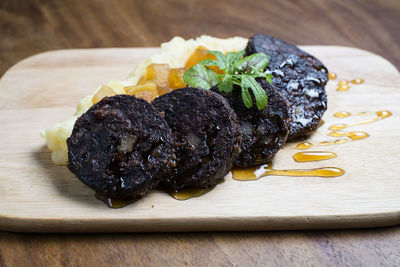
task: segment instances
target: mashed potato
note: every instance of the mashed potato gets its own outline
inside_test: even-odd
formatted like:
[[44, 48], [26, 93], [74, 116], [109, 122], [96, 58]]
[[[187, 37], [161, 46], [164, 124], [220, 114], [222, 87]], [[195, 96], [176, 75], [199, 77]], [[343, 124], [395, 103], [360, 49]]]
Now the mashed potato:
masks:
[[[217, 50], [225, 53], [231, 51], [236, 51], [243, 50], [247, 43], [248, 39], [240, 37], [235, 37], [226, 39], [222, 39], [209, 36], [202, 36], [195, 39], [184, 40], [182, 37], [174, 37], [171, 41], [161, 44], [161, 50], [143, 62], [137, 65], [133, 72], [128, 75], [127, 79], [120, 81], [112, 81], [105, 84], [111, 88], [117, 94], [125, 94], [124, 87], [136, 85], [141, 76], [144, 74], [147, 66], [153, 63], [160, 64], [168, 64], [172, 68], [179, 68], [183, 67], [190, 56], [198, 46], [203, 46], [210, 50]], [[51, 152], [51, 158], [56, 164], [65, 165], [68, 163], [68, 156], [66, 140], [71, 135], [74, 124], [77, 118], [89, 109], [93, 105], [92, 98], [101, 87], [99, 87], [96, 91], [80, 100], [74, 115], [63, 121], [56, 123], [49, 128], [41, 132], [41, 136], [45, 138], [48, 147]]]

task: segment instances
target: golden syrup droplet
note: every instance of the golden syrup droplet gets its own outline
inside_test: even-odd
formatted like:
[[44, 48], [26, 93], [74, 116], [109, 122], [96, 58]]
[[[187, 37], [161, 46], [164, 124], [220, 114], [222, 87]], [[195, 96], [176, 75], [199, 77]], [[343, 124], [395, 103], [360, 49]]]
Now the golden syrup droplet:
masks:
[[348, 112], [344, 111], [339, 111], [341, 112], [337, 112], [333, 114], [334, 117], [343, 118], [351, 116], [352, 114]]
[[328, 74], [329, 80], [333, 80], [337, 78], [337, 74], [333, 72], [329, 72]]
[[[368, 124], [384, 119], [391, 116], [393, 114], [389, 111], [385, 110], [380, 110], [375, 113], [377, 117], [375, 118], [360, 121], [350, 125], [344, 124], [335, 124], [329, 127], [328, 129], [333, 131], [329, 133], [328, 132], [328, 136], [337, 137], [346, 137], [341, 139], [324, 141], [318, 143], [317, 146], [325, 146], [345, 143], [349, 141], [360, 140], [369, 137], [368, 133], [362, 131], [342, 132], [343, 129], [359, 125]], [[333, 113], [333, 117], [344, 118], [351, 116], [352, 114], [348, 112], [344, 111]], [[354, 115], [359, 115], [364, 116], [374, 114], [369, 112], [361, 112]]]
[[336, 91], [348, 91], [351, 87], [350, 86], [346, 84], [347, 85], [342, 85], [337, 87]]
[[341, 130], [346, 128], [349, 126], [346, 124], [335, 124], [331, 126], [327, 129], [332, 130], [336, 130], [334, 131], [338, 130]]
[[377, 110], [376, 115], [379, 117], [377, 118], [384, 119], [391, 116], [393, 114], [389, 111], [385, 110], [380, 110], [382, 111], [378, 111]]
[[347, 137], [347, 133], [342, 132], [338, 131], [333, 131], [329, 133], [328, 132], [328, 136], [337, 137]]
[[338, 86], [341, 86], [348, 85], [348, 81], [346, 80], [342, 80], [338, 82]]
[[211, 191], [214, 187], [210, 188], [205, 188], [191, 187], [187, 187], [177, 190], [172, 190], [168, 192], [170, 195], [172, 197], [178, 200], [186, 200], [194, 197], [198, 197], [203, 195]]
[[323, 121], [322, 119], [319, 123], [317, 128], [322, 127], [325, 123], [324, 119]]
[[347, 135], [351, 140], [359, 140], [364, 139], [370, 136], [369, 135], [369, 134], [365, 132], [361, 131], [355, 131], [353, 132], [348, 132]]
[[261, 165], [259, 166], [243, 168], [238, 168], [232, 169], [232, 178], [235, 180], [246, 181], [257, 180], [261, 177], [258, 176], [258, 174], [262, 174], [264, 171], [264, 167], [267, 165]]
[[379, 120], [379, 118], [372, 118], [374, 119], [362, 120], [364, 121], [359, 121], [349, 126], [349, 127], [351, 126], [355, 126], [359, 125], [368, 124], [375, 122]]
[[138, 198], [126, 199], [109, 198], [107, 197], [96, 193], [95, 196], [97, 199], [105, 203], [108, 207], [113, 208], [121, 208], [126, 206], [136, 201], [137, 199]]
[[308, 151], [306, 152], [299, 152], [293, 155], [294, 160], [298, 162], [302, 162], [317, 161], [326, 160], [334, 158], [338, 157], [337, 156], [335, 153], [326, 151]]
[[[391, 116], [392, 114], [391, 112], [386, 110], [381, 110], [383, 111], [378, 111], [375, 113], [377, 117], [375, 118], [370, 119], [357, 122], [349, 126], [355, 126], [359, 125], [368, 124], [375, 122], [379, 120], [381, 120]], [[366, 112], [361, 112], [364, 113]]]
[[360, 84], [364, 83], [364, 79], [360, 78], [357, 78], [350, 81], [350, 82], [357, 85]]
[[369, 134], [365, 132], [361, 131], [343, 132], [338, 131], [335, 131], [331, 132], [327, 135], [334, 137], [347, 137], [351, 139], [352, 140], [359, 140], [364, 139], [370, 136], [369, 135]]
[[281, 170], [277, 170], [272, 168], [271, 164], [261, 165], [261, 166], [242, 169], [236, 169], [232, 170], [233, 179], [241, 181], [257, 180], [262, 177], [274, 175], [281, 176], [309, 177], [323, 177], [328, 178], [341, 176], [345, 173], [342, 169], [334, 167], [327, 167], [311, 169], [297, 169]]
[[307, 169], [303, 169], [283, 170], [276, 170], [272, 169], [270, 170], [266, 170], [265, 176], [272, 175], [288, 176], [305, 177], [322, 177], [327, 178], [336, 177], [340, 176], [344, 174], [344, 170], [334, 167], [322, 167], [324, 168]]
[[296, 147], [298, 149], [307, 149], [313, 146], [313, 144], [308, 142], [301, 142], [303, 143], [299, 143]]
[[351, 140], [349, 139], [336, 139], [338, 140], [327, 141], [323, 141], [317, 144], [321, 146], [326, 146], [338, 144], [342, 144], [347, 142]]

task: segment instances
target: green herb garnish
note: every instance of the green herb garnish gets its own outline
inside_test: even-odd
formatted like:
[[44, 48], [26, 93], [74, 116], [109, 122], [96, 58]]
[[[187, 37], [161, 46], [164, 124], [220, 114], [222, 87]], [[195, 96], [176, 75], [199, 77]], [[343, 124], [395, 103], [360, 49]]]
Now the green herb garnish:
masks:
[[[208, 90], [217, 85], [219, 90], [220, 91], [228, 93], [233, 90], [233, 85], [237, 85], [241, 87], [241, 93], [243, 102], [247, 108], [251, 108], [253, 105], [253, 101], [252, 96], [249, 90], [251, 90], [255, 99], [257, 108], [262, 111], [266, 106], [268, 102], [268, 97], [264, 89], [260, 86], [256, 80], [256, 78], [265, 78], [270, 84], [271, 82], [272, 75], [264, 73], [264, 70], [269, 63], [269, 59], [267, 55], [263, 53], [258, 53], [242, 58], [244, 51], [234, 52], [230, 52], [225, 55], [218, 51], [210, 51], [209, 54], [215, 55], [216, 60], [209, 59], [201, 61], [186, 71], [183, 76], [184, 81], [191, 86], [203, 88]], [[210, 66], [215, 66], [225, 72], [222, 74], [217, 74], [213, 69], [207, 68]]]

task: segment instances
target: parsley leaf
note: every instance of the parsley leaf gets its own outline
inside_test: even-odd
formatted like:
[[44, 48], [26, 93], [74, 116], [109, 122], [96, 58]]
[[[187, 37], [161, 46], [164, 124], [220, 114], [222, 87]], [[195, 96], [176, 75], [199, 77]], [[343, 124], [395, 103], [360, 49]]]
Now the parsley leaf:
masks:
[[196, 64], [185, 72], [183, 76], [184, 81], [188, 84], [192, 86], [194, 86], [202, 88], [209, 90], [210, 89], [214, 86], [218, 84], [218, 79], [219, 81], [218, 75], [217, 73], [201, 64]]
[[263, 72], [263, 71], [269, 63], [269, 59], [267, 55], [263, 53], [256, 53], [242, 59], [236, 62], [235, 67], [239, 70], [245, 73], [249, 72], [250, 71], [259, 72]]
[[232, 91], [233, 89], [233, 81], [232, 77], [234, 77], [230, 74], [224, 74], [221, 79], [218, 85], [219, 90], [223, 92], [228, 93]]
[[[268, 103], [268, 97], [265, 91], [256, 80], [256, 78], [264, 78], [267, 82], [271, 83], [272, 75], [264, 72], [269, 62], [269, 57], [263, 53], [256, 53], [244, 58], [242, 58], [245, 52], [244, 51], [234, 52], [230, 52], [225, 55], [219, 51], [209, 51], [209, 53], [215, 56], [216, 60], [210, 59], [204, 60], [195, 65], [185, 72], [183, 78], [186, 83], [191, 86], [209, 89], [218, 84], [218, 90], [229, 94], [234, 88], [233, 84], [241, 87], [241, 94], [244, 105], [248, 108], [253, 107], [253, 95], [256, 103], [257, 109], [262, 110], [265, 108]], [[207, 66], [216, 66], [225, 73], [219, 75]]]
[[268, 102], [268, 98], [265, 91], [259, 84], [252, 75], [243, 74], [241, 79], [242, 85], [241, 83], [242, 90], [250, 88], [252, 91], [256, 100], [256, 105], [259, 110], [263, 110], [266, 106]]

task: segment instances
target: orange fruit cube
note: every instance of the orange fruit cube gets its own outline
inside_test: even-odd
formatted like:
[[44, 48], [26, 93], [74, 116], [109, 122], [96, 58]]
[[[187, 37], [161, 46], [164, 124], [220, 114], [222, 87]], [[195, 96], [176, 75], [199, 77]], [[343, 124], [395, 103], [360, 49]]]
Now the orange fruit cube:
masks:
[[93, 96], [92, 100], [93, 104], [95, 104], [99, 102], [102, 99], [107, 96], [113, 96], [117, 94], [111, 87], [107, 85], [103, 85], [99, 91]]
[[128, 95], [133, 95], [139, 98], [145, 99], [146, 101], [150, 102], [159, 95], [158, 94], [158, 93], [156, 85], [154, 82], [147, 82], [145, 83], [140, 85], [132, 86], [128, 86], [124, 87], [125, 90]]

